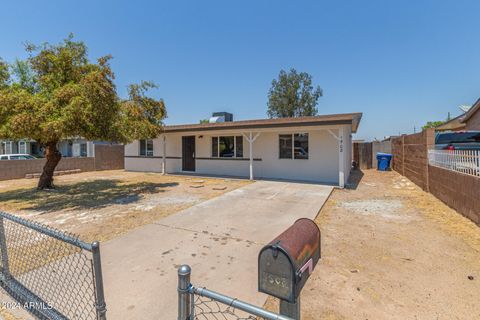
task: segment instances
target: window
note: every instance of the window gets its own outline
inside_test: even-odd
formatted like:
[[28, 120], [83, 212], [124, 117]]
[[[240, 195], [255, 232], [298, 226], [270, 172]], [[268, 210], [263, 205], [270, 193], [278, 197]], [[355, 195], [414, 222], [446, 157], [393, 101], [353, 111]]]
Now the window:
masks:
[[25, 160], [34, 159], [34, 158], [28, 155], [13, 155], [15, 156], [10, 156], [10, 160]]
[[220, 136], [218, 137], [212, 137], [212, 157], [216, 157], [233, 158], [233, 157], [242, 158], [243, 156], [243, 136]]
[[80, 146], [80, 157], [87, 157], [87, 144], [85, 143], [81, 143]]
[[292, 159], [292, 135], [290, 134], [288, 135], [280, 135], [279, 138], [279, 158], [282, 159]]
[[7, 142], [3, 142], [4, 146], [4, 152], [5, 154], [9, 154], [13, 153], [12, 141], [11, 143], [11, 141]]
[[235, 142], [236, 157], [243, 158], [243, 137], [241, 136], [236, 136], [235, 139], [236, 139]]
[[444, 133], [438, 134], [436, 144], [442, 144], [463, 143], [476, 143], [480, 142], [480, 133], [476, 132], [455, 132], [451, 133]]
[[299, 134], [294, 134], [294, 159], [308, 159], [308, 133], [301, 133]]
[[140, 156], [145, 156], [149, 157], [153, 156], [153, 140], [149, 139], [150, 140], [140, 140]]
[[235, 155], [234, 137], [232, 136], [227, 136], [225, 137], [219, 137], [219, 157], [234, 157]]
[[279, 135], [279, 159], [308, 159], [308, 133], [299, 133], [297, 134], [289, 134]]
[[0, 156], [0, 160], [8, 160], [8, 156]]
[[19, 142], [18, 143], [18, 153], [22, 154], [26, 154], [27, 152], [27, 148], [26, 143], [25, 141], [21, 141]]

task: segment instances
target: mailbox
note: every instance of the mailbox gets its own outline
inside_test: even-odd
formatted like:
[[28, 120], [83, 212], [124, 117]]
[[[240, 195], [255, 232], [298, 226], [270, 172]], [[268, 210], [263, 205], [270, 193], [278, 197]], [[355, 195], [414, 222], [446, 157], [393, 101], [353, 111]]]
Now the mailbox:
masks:
[[296, 303], [302, 289], [317, 263], [320, 258], [321, 253], [320, 244], [320, 231], [317, 225], [310, 219], [303, 218], [298, 220], [291, 226], [261, 250], [258, 259], [258, 281], [259, 291], [276, 297], [291, 303]]

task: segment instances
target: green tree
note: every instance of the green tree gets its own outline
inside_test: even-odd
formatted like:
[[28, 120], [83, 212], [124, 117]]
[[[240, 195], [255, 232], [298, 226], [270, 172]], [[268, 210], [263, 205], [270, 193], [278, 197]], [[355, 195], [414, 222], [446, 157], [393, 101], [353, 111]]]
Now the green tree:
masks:
[[0, 89], [2, 89], [8, 86], [10, 76], [8, 71], [9, 67], [7, 63], [5, 62], [0, 58]]
[[73, 34], [66, 39], [58, 45], [45, 44], [38, 46], [29, 44], [25, 47], [30, 57], [24, 61], [16, 61], [8, 68], [0, 59], [0, 138], [17, 140], [27, 138], [35, 140], [45, 147], [46, 163], [38, 183], [38, 189], [53, 188], [53, 173], [62, 156], [56, 146], [61, 140], [74, 137], [82, 137], [88, 140], [100, 140], [125, 143], [138, 139], [155, 137], [162, 131], [162, 121], [167, 114], [163, 100], [158, 100], [145, 96], [148, 90], [155, 87], [154, 83], [144, 81], [139, 84], [133, 84], [128, 87], [128, 99], [119, 99], [114, 82], [114, 75], [109, 63], [111, 56], [100, 57], [95, 63], [90, 62], [87, 55], [87, 46], [82, 42], [73, 40]]
[[299, 73], [293, 68], [288, 72], [281, 70], [278, 79], [274, 79], [268, 95], [269, 100], [267, 104], [268, 108], [267, 114], [271, 118], [290, 117], [313, 116], [318, 113], [317, 106], [318, 100], [322, 95], [322, 89], [318, 86], [314, 87], [312, 84], [312, 76], [304, 72]]
[[430, 121], [426, 123], [422, 128], [424, 130], [430, 128], [435, 128], [443, 124], [445, 122], [443, 121]]

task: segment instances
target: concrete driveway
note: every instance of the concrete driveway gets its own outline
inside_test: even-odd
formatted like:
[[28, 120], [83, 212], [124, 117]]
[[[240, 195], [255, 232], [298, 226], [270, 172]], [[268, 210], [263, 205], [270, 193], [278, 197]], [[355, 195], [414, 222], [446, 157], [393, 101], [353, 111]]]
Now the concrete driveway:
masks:
[[259, 181], [197, 205], [154, 223], [134, 230], [126, 235], [103, 244], [102, 254], [108, 314], [109, 319], [177, 319], [177, 268], [182, 264], [189, 264], [192, 268], [192, 284], [204, 287], [259, 305], [265, 303], [266, 295], [257, 292], [257, 256], [260, 249], [297, 219], [303, 217], [314, 219], [333, 189], [329, 186], [286, 182]]

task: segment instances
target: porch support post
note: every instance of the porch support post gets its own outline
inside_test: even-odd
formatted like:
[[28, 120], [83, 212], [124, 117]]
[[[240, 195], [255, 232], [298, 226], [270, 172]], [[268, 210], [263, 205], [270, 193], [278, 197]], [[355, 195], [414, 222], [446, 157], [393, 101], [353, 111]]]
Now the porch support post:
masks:
[[260, 134], [261, 133], [257, 133], [254, 137], [253, 134], [250, 130], [248, 137], [244, 132], [243, 135], [249, 143], [249, 168], [250, 174], [249, 179], [253, 181], [253, 143], [257, 138]]
[[332, 130], [328, 129], [327, 129], [330, 134], [338, 141], [339, 151], [339, 186], [340, 188], [344, 188], [345, 184], [345, 152], [344, 147], [345, 149], [344, 142], [344, 128], [340, 126], [338, 137]]
[[249, 164], [250, 180], [253, 180], [253, 141], [254, 141], [252, 137], [252, 132], [249, 132]]
[[338, 141], [339, 145], [339, 186], [344, 189], [345, 183], [345, 164], [344, 135], [344, 128], [342, 127], [340, 128], [339, 129], [339, 137]]
[[167, 135], [163, 134], [163, 141], [162, 145], [163, 149], [162, 156], [162, 174], [165, 175], [166, 173], [166, 136]]

